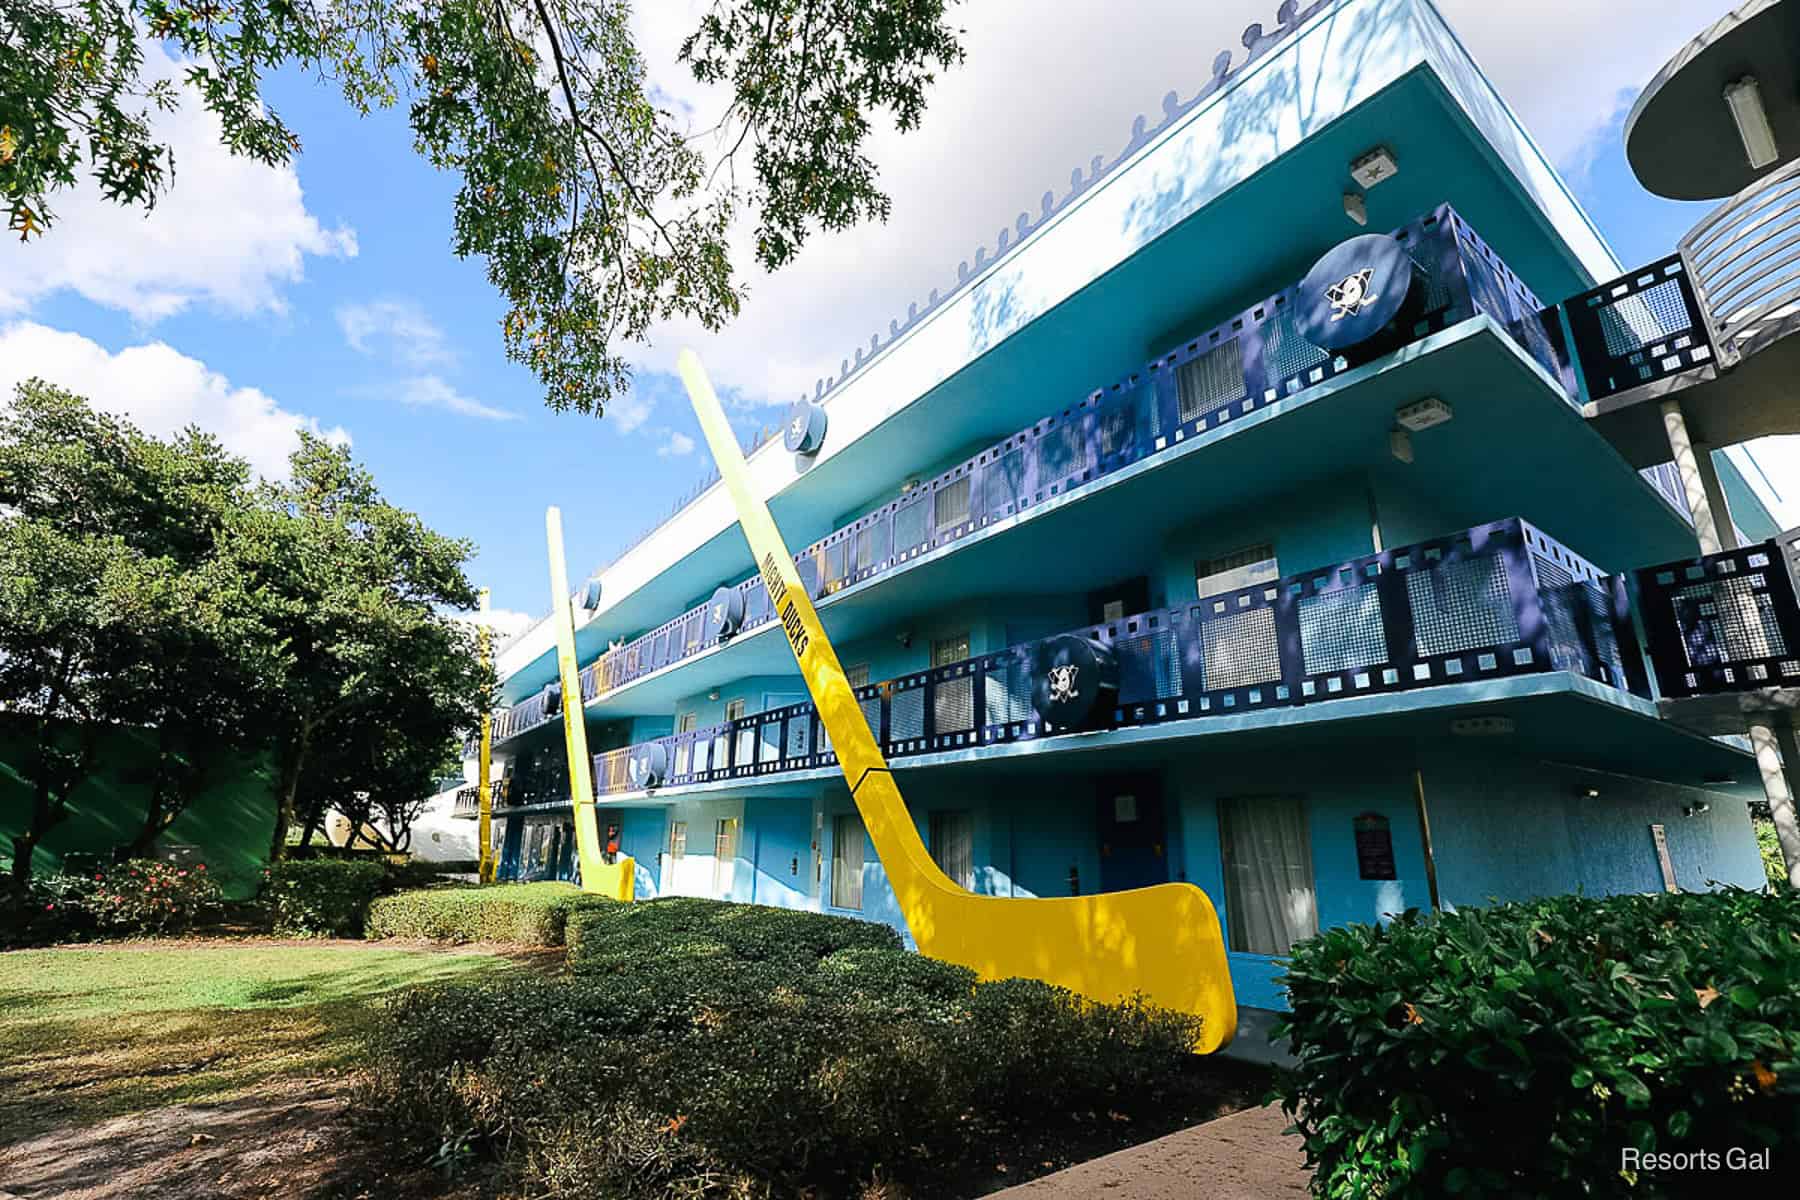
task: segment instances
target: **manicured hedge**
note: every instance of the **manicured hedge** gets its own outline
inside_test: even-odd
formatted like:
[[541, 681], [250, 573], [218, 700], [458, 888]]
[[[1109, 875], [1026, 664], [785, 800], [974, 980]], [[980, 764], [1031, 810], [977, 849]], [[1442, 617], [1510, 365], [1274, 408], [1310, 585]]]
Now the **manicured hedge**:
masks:
[[568, 918], [575, 913], [622, 906], [602, 897], [584, 894], [572, 884], [551, 882], [486, 886], [452, 886], [402, 892], [375, 900], [368, 908], [364, 931], [368, 938], [397, 937], [452, 942], [499, 942], [550, 946], [563, 944]]
[[1800, 1145], [1800, 897], [1730, 891], [1722, 894], [1560, 898], [1431, 916], [1411, 913], [1387, 926], [1333, 929], [1296, 946], [1285, 979], [1293, 1011], [1282, 1026], [1300, 1066], [1282, 1083], [1283, 1103], [1305, 1136], [1317, 1196], [1437, 1197], [1646, 1196], [1678, 1194], [1686, 1184], [1675, 1173], [1630, 1169], [1639, 1155]]
[[275, 933], [299, 936], [358, 936], [371, 901], [384, 889], [390, 868], [383, 861], [307, 858], [280, 861], [267, 869], [259, 903], [269, 913]]
[[[1215, 1095], [1218, 1076], [1187, 1052], [1199, 1032], [1195, 1019], [1131, 1004], [1098, 1007], [1036, 980], [977, 984], [971, 971], [898, 950], [890, 930], [840, 918], [697, 901], [658, 901], [579, 913], [570, 922], [576, 973], [550, 980], [519, 973], [477, 983], [417, 990], [392, 1003], [372, 1048], [373, 1067], [358, 1100], [364, 1119], [419, 1162], [452, 1160], [490, 1170], [498, 1193], [612, 1200], [656, 1198], [969, 1194], [968, 1181], [1019, 1178], [1054, 1155], [1135, 1129], [1161, 1133], [1173, 1115], [1194, 1113], [1196, 1094]], [[672, 937], [666, 955], [655, 952], [658, 933]]]
[[676, 897], [586, 910], [571, 921], [568, 940], [571, 966], [580, 971], [634, 970], [647, 961], [712, 960], [727, 958], [750, 962], [789, 962], [807, 968], [834, 951], [855, 948], [898, 950], [903, 946], [898, 933], [890, 926], [851, 918], [697, 898]]

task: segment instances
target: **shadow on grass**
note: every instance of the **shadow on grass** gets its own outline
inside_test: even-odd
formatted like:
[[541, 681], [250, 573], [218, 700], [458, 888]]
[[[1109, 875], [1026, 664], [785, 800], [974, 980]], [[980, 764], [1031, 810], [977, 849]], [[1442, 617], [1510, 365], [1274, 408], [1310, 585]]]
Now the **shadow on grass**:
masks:
[[248, 1011], [165, 1012], [22, 1022], [0, 1030], [0, 1146], [16, 1142], [69, 1123], [85, 1124], [174, 1104], [216, 1104], [240, 1097], [269, 1082], [299, 1077], [331, 1079], [356, 1065], [362, 1049], [361, 1038], [378, 1016], [377, 1007], [357, 999], [307, 1007]]

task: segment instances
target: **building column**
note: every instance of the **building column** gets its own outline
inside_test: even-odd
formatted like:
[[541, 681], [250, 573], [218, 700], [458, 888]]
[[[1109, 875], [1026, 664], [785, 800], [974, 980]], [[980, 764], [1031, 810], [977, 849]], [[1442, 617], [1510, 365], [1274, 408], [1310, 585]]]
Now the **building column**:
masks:
[[[1800, 739], [1791, 725], [1773, 731], [1768, 725], [1752, 723], [1749, 731], [1783, 857], [1788, 884], [1791, 889], [1800, 890], [1800, 822], [1797, 818], [1795, 804], [1795, 776], [1800, 773]], [[1777, 760], [1777, 745], [1785, 764]]]
[[[1700, 553], [1709, 555], [1737, 547], [1736, 535], [1709, 446], [1691, 442], [1678, 398], [1670, 396], [1660, 407], [1669, 444], [1694, 521]], [[1800, 890], [1800, 822], [1796, 816], [1792, 774], [1800, 774], [1800, 747], [1791, 728], [1775, 729], [1765, 721], [1751, 719], [1747, 728], [1783, 855], [1790, 887]]]
[[[1735, 540], [1710, 452], [1704, 447], [1697, 447], [1691, 442], [1678, 398], [1670, 397], [1661, 402], [1660, 408], [1673, 460], [1682, 483], [1702, 554], [1712, 554], [1735, 546]], [[1713, 507], [1714, 496], [1719, 498], [1718, 510]]]

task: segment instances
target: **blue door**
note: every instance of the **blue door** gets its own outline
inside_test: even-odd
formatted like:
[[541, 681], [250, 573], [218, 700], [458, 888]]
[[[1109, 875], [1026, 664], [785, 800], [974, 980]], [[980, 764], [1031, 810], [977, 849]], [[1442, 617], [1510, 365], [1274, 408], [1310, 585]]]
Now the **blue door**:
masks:
[[1103, 778], [1099, 792], [1097, 809], [1102, 891], [1112, 892], [1153, 885], [1168, 881], [1167, 827], [1160, 779], [1154, 775], [1132, 775]]

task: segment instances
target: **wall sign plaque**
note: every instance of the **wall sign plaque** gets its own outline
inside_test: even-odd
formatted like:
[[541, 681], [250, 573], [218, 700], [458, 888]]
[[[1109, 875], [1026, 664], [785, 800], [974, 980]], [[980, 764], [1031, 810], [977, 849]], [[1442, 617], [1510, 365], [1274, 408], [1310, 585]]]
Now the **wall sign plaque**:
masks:
[[1359, 878], [1366, 880], [1393, 880], [1397, 879], [1396, 864], [1389, 819], [1380, 813], [1366, 812], [1354, 818], [1354, 837], [1359, 869]]

